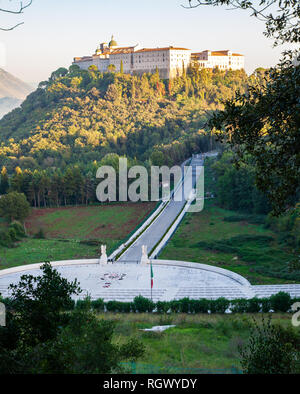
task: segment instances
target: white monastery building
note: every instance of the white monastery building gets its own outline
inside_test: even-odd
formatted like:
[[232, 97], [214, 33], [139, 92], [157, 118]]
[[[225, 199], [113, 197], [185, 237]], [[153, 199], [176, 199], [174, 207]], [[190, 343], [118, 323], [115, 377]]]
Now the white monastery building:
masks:
[[109, 66], [113, 65], [116, 71], [120, 71], [122, 63], [124, 73], [140, 75], [147, 73], [153, 73], [158, 69], [161, 78], [166, 79], [173, 78], [182, 74], [184, 69], [188, 67], [191, 62], [195, 62], [199, 64], [200, 68], [213, 68], [217, 67], [222, 70], [229, 69], [235, 70], [244, 68], [244, 56], [232, 53], [231, 51], [219, 51], [215, 52], [209, 51], [205, 51], [198, 53], [191, 53], [191, 50], [184, 48], [170, 46], [161, 48], [146, 48], [140, 49], [139, 45], [124, 47], [119, 47], [113, 36], [109, 44], [105, 43], [101, 43], [92, 56], [75, 57], [73, 63], [86, 70], [92, 65], [97, 66], [98, 70], [102, 72], [108, 71]]
[[218, 68], [221, 70], [228, 70], [230, 69], [235, 70], [239, 70], [244, 68], [244, 55], [238, 54], [233, 52], [229, 50], [225, 50], [215, 51], [206, 50], [199, 53], [192, 53], [192, 61], [198, 63], [201, 68]]

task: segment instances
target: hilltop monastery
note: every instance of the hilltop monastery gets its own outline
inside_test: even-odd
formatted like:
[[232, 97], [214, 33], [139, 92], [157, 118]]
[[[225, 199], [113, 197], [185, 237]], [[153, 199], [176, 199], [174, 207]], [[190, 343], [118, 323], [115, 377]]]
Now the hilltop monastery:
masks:
[[110, 65], [115, 66], [116, 71], [120, 71], [122, 63], [124, 73], [140, 75], [144, 73], [153, 73], [158, 69], [161, 78], [166, 79], [172, 78], [182, 74], [184, 68], [186, 69], [190, 63], [198, 63], [201, 68], [218, 68], [222, 70], [238, 70], [244, 68], [244, 56], [228, 50], [213, 51], [207, 50], [197, 53], [191, 53], [191, 50], [184, 48], [170, 46], [161, 48], [146, 48], [140, 49], [139, 45], [124, 47], [119, 47], [113, 36], [109, 43], [101, 43], [92, 56], [75, 57], [73, 63], [78, 65], [81, 69], [87, 69], [92, 65], [97, 66], [98, 70], [102, 72], [107, 71]]

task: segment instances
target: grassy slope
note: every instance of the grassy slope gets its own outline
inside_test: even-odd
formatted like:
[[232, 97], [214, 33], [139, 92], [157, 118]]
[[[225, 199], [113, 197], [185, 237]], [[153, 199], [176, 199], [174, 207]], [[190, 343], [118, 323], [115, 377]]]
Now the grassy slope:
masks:
[[[42, 227], [46, 235], [46, 239], [39, 239], [27, 238], [18, 243], [15, 248], [8, 249], [0, 246], [0, 269], [7, 268], [19, 265], [36, 263], [50, 260], [50, 261], [70, 259], [89, 258], [95, 258], [99, 256], [99, 247], [80, 243], [77, 241], [82, 240], [96, 239], [99, 242], [107, 244], [108, 254], [131, 232], [136, 228], [139, 224], [155, 207], [155, 203], [147, 203], [135, 204], [128, 203], [124, 204], [120, 204], [85, 207], [75, 207], [56, 209], [40, 209], [34, 210], [26, 222], [27, 231], [29, 235], [33, 235]], [[3, 221], [0, 225], [4, 225]]]
[[[256, 225], [245, 222], [226, 222], [222, 220], [226, 216], [236, 215], [236, 212], [225, 210], [214, 206], [212, 202], [206, 202], [203, 212], [187, 214], [183, 221], [170, 241], [158, 258], [191, 261], [218, 266], [238, 273], [244, 276], [253, 284], [294, 283], [285, 279], [281, 279], [257, 273], [253, 269], [254, 262], [248, 262], [244, 261], [235, 254], [219, 252], [214, 250], [208, 250], [196, 246], [197, 242], [202, 241], [214, 241], [226, 239], [239, 235], [274, 235], [271, 231], [267, 230], [261, 225]], [[275, 238], [272, 247], [272, 253], [277, 254], [283, 265], [290, 256], [277, 245]], [[265, 250], [261, 249], [261, 246], [250, 243], [244, 247], [250, 248], [255, 254], [264, 254]]]
[[[186, 368], [200, 368], [219, 369], [235, 367], [240, 369], [238, 346], [244, 344], [249, 336], [252, 319], [251, 315], [192, 315], [182, 314], [165, 316], [152, 314], [111, 314], [107, 313], [99, 317], [116, 321], [115, 340], [122, 343], [130, 336], [134, 336], [141, 340], [146, 347], [146, 353], [138, 362], [150, 364], [154, 366]], [[144, 332], [139, 329], [165, 324], [173, 324], [177, 326], [162, 333]], [[273, 314], [273, 321], [285, 325], [290, 324], [291, 315], [287, 314]], [[146, 372], [151, 373], [157, 370], [151, 368]], [[262, 316], [255, 316], [259, 322]]]
[[114, 204], [98, 206], [90, 206], [86, 207], [82, 206], [76, 207], [45, 209], [33, 209], [31, 216], [26, 221], [26, 227], [29, 235], [34, 235], [41, 227], [44, 231], [47, 238], [80, 239], [80, 240], [89, 239], [106, 239], [121, 240], [128, 234], [142, 221], [144, 217], [150, 213], [155, 206], [155, 203], [139, 203], [135, 204], [129, 203]]

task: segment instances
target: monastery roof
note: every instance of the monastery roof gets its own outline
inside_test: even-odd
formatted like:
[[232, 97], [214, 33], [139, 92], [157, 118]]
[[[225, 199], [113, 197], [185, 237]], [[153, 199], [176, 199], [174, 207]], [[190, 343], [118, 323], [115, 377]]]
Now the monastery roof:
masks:
[[147, 52], [158, 51], [175, 50], [188, 50], [186, 51], [190, 50], [186, 48], [175, 47], [169, 46], [170, 47], [158, 48], [145, 48], [135, 51], [135, 53]]
[[75, 57], [74, 60], [76, 62], [86, 61], [91, 60], [92, 62], [93, 58], [92, 56], [84, 56], [82, 57]]
[[[217, 51], [211, 51], [211, 56], [228, 56], [228, 54], [229, 50], [221, 50]], [[192, 56], [195, 56], [203, 54], [204, 52], [208, 52], [210, 50], [205, 50], [205, 51], [194, 53], [192, 53]], [[235, 56], [244, 56], [244, 55], [236, 53], [233, 53], [230, 55]]]
[[115, 48], [111, 50], [110, 50], [109, 54], [113, 55], [116, 54], [130, 53], [134, 52], [134, 48], [135, 48], [134, 46], [130, 46], [128, 47], [121, 47]]

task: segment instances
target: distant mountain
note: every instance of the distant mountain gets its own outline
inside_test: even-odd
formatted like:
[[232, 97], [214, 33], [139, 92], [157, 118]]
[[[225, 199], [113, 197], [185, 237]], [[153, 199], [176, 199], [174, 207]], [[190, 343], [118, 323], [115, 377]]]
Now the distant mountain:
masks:
[[19, 99], [24, 100], [28, 94], [32, 92], [33, 89], [27, 84], [14, 76], [11, 74], [0, 68], [0, 98], [7, 97], [11, 97]]
[[0, 117], [1, 119], [4, 115], [20, 105], [27, 95], [33, 91], [33, 88], [24, 82], [17, 78], [11, 74], [0, 68]]
[[17, 107], [20, 106], [23, 101], [23, 100], [12, 97], [2, 97], [4, 98], [0, 98], [0, 119], [6, 114], [8, 113]]

